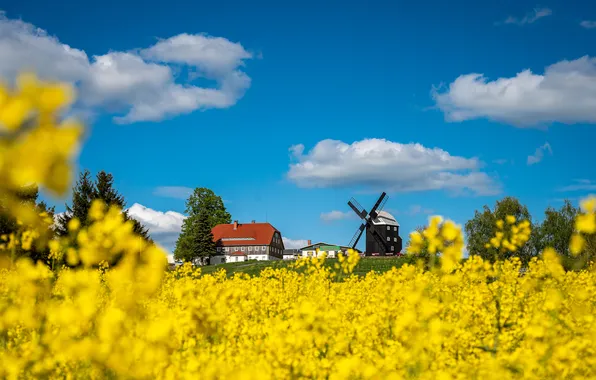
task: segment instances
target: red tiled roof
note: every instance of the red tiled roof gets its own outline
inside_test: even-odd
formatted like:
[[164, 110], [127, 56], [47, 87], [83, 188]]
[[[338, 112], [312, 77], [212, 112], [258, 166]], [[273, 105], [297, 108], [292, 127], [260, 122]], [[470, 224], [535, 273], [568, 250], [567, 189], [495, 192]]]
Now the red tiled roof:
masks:
[[274, 232], [280, 232], [268, 223], [250, 223], [242, 224], [238, 223], [237, 229], [234, 231], [234, 224], [220, 224], [215, 226], [212, 230], [214, 241], [217, 242], [221, 239], [232, 238], [236, 240], [224, 240], [219, 243], [224, 246], [249, 245], [269, 245], [273, 238]]

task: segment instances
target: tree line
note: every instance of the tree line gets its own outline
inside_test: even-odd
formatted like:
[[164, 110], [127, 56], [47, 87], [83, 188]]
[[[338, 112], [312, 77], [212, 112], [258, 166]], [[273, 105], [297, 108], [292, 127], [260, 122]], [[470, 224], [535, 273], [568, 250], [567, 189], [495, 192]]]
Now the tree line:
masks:
[[[565, 200], [562, 206], [558, 209], [549, 206], [544, 212], [544, 218], [540, 223], [533, 219], [527, 207], [514, 197], [506, 197], [497, 201], [492, 209], [487, 205], [483, 206], [482, 210], [476, 210], [472, 219], [467, 221], [464, 228], [467, 241], [467, 250], [470, 255], [477, 255], [486, 260], [493, 261], [497, 259], [504, 259], [512, 257], [519, 257], [523, 263], [528, 263], [533, 257], [537, 257], [546, 247], [553, 247], [561, 256], [563, 265], [569, 270], [583, 269], [590, 261], [596, 258], [596, 236], [592, 235], [587, 238], [587, 242], [584, 252], [577, 256], [572, 255], [569, 249], [570, 240], [575, 228], [575, 218], [580, 213], [580, 209], [574, 206], [569, 200]], [[529, 220], [532, 230], [530, 238], [518, 251], [502, 253], [493, 247], [487, 247], [486, 245], [497, 231], [496, 221], [504, 220], [507, 215], [514, 215], [518, 221]], [[424, 231], [425, 226], [419, 226], [415, 229], [420, 232]], [[429, 256], [427, 251], [423, 251], [421, 255], [425, 257]]]
[[[148, 230], [138, 221], [130, 216], [126, 209], [126, 202], [124, 198], [115, 188], [113, 175], [104, 171], [98, 172], [93, 180], [89, 170], [82, 170], [72, 190], [72, 197], [70, 202], [65, 204], [65, 212], [56, 215], [55, 207], [50, 207], [44, 202], [38, 200], [39, 194], [38, 187], [34, 185], [22, 188], [17, 195], [21, 203], [33, 205], [39, 213], [46, 212], [54, 221], [47, 232], [49, 237], [63, 237], [69, 235], [68, 224], [74, 217], [78, 219], [82, 228], [87, 227], [92, 223], [87, 214], [94, 199], [101, 199], [109, 206], [116, 206], [122, 209], [125, 220], [133, 222], [133, 231], [147, 241], [152, 242]], [[8, 237], [12, 234], [18, 234], [22, 232], [24, 227], [19, 225], [16, 219], [6, 212], [5, 202], [0, 197], [0, 236]], [[50, 265], [49, 248], [39, 248], [34, 246], [29, 250], [25, 250], [20, 247], [16, 247], [15, 257], [28, 257], [35, 261], [40, 261]]]

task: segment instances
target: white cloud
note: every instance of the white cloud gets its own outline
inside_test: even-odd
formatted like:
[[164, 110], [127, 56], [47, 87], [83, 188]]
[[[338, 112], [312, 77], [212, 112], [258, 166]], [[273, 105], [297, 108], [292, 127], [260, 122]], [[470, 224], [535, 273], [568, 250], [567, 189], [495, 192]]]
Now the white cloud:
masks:
[[193, 189], [189, 187], [177, 186], [162, 186], [156, 188], [153, 193], [154, 195], [164, 197], [170, 198], [181, 199], [185, 200], [193, 193]]
[[340, 220], [353, 219], [357, 217], [355, 213], [351, 212], [344, 212], [336, 210], [333, 210], [333, 211], [321, 213], [320, 217], [322, 221], [327, 222], [331, 222]]
[[298, 240], [290, 239], [286, 237], [282, 237], [285, 249], [299, 249], [303, 247], [307, 246], [308, 242], [307, 240]]
[[160, 245], [169, 252], [168, 260], [173, 261], [172, 254], [178, 237], [181, 231], [182, 225], [186, 217], [182, 214], [172, 211], [163, 212], [154, 210], [139, 204], [135, 202], [128, 210], [128, 214], [133, 218], [137, 220], [149, 230], [150, 235], [155, 242]]
[[551, 155], [553, 154], [552, 149], [549, 143], [548, 142], [543, 145], [537, 148], [534, 154], [527, 157], [527, 164], [530, 165], [536, 164], [540, 162], [541, 162], [544, 157], [545, 152], [547, 152]]
[[190, 64], [202, 70], [202, 74], [211, 78], [218, 78], [228, 75], [244, 64], [243, 60], [252, 58], [252, 54], [246, 51], [240, 44], [231, 42], [225, 38], [217, 37], [211, 37], [204, 34], [195, 35], [191, 35], [184, 33], [168, 39], [163, 39], [151, 47], [141, 51], [141, 55], [151, 60], [173, 63]]
[[588, 20], [583, 20], [585, 21], [581, 21], [580, 24], [583, 28], [590, 29], [596, 28], [596, 21]]
[[[114, 51], [89, 58], [83, 50], [71, 48], [43, 30], [23, 21], [8, 19], [4, 12], [0, 12], [0, 71], [0, 77], [12, 81], [22, 69], [33, 69], [41, 78], [76, 83], [79, 91], [79, 105], [85, 114], [91, 109], [103, 109], [111, 112], [124, 114], [113, 119], [120, 123], [130, 123], [138, 121], [157, 121], [180, 114], [188, 113], [201, 109], [231, 107], [242, 97], [250, 85], [250, 78], [239, 69], [252, 55], [239, 44], [231, 42], [224, 38], [205, 35], [182, 34], [160, 41], [146, 49], [139, 49], [128, 51]], [[214, 82], [214, 87], [201, 87], [193, 85], [190, 78], [176, 78], [169, 63], [181, 65]]]
[[524, 25], [533, 23], [541, 18], [546, 17], [552, 15], [552, 10], [548, 8], [535, 8], [521, 19], [516, 17], [509, 16], [502, 22], [505, 24], [509, 24]]
[[497, 160], [493, 160], [493, 163], [500, 165], [503, 165], [509, 162], [509, 160], [507, 159], [495, 159]]
[[447, 121], [458, 122], [474, 119], [485, 118], [495, 121], [508, 123], [520, 127], [526, 127], [555, 122], [567, 124], [582, 123], [596, 123], [596, 58], [585, 56], [572, 61], [564, 60], [547, 67], [543, 75], [535, 74], [527, 69], [510, 78], [499, 78], [490, 82], [482, 74], [474, 73], [459, 76], [446, 91], [441, 93], [435, 88], [432, 92], [436, 105], [444, 112]]
[[419, 144], [402, 144], [380, 139], [367, 139], [350, 144], [330, 139], [318, 142], [313, 149], [305, 154], [303, 145], [297, 145], [290, 148], [293, 157], [297, 162], [291, 163], [287, 177], [301, 187], [362, 187], [376, 190], [380, 189], [390, 192], [407, 192], [444, 189], [456, 193], [467, 190], [480, 195], [493, 195], [500, 191], [500, 185], [485, 173], [477, 170], [482, 166], [478, 159], [453, 156], [447, 152], [438, 148], [429, 149]]
[[558, 191], [564, 192], [571, 191], [592, 191], [596, 190], [596, 181], [594, 181], [587, 179], [575, 179], [573, 184], [559, 188]]

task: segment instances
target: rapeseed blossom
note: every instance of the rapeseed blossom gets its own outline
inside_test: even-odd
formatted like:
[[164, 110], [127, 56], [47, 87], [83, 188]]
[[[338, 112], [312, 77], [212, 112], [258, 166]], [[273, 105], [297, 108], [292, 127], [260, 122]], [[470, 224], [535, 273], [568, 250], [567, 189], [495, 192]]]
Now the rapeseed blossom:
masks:
[[[229, 278], [223, 270], [207, 275], [189, 263], [167, 272], [164, 250], [137, 237], [120, 210], [95, 200], [88, 215], [91, 225], [83, 227], [76, 218], [68, 224], [68, 236], [43, 240], [49, 217], [15, 202], [8, 202], [9, 211], [20, 221], [20, 232], [3, 237], [0, 246], [0, 378], [25, 378], [244, 379], [313, 378], [343, 379], [592, 378], [596, 376], [596, 273], [592, 269], [565, 273], [558, 254], [550, 247], [524, 267], [518, 258], [488, 262], [473, 254], [462, 263], [464, 244], [461, 226], [439, 216], [432, 217], [425, 232], [411, 234], [410, 254], [427, 247], [430, 254], [441, 258], [436, 268], [408, 265], [382, 273], [371, 272], [361, 277], [352, 273], [360, 258], [354, 250], [338, 256], [335, 267], [325, 265], [325, 256], [299, 259], [289, 269], [266, 269], [257, 277], [239, 273]], [[73, 158], [82, 133], [76, 122], [59, 122], [55, 113], [73, 99], [71, 91], [59, 84], [42, 83], [30, 74], [20, 78], [15, 92], [0, 86], [0, 125], [8, 132], [0, 137], [0, 193], [8, 198], [18, 187], [33, 182], [61, 195], [67, 187]], [[509, 216], [497, 222], [497, 233], [487, 244], [504, 252], [516, 252], [530, 238], [530, 223]], [[583, 248], [584, 236], [595, 232], [596, 198], [584, 201], [569, 248], [578, 254]], [[44, 264], [10, 258], [10, 251], [46, 244], [55, 263], [69, 264], [52, 270]], [[35, 117], [26, 130], [22, 128], [31, 117]]]

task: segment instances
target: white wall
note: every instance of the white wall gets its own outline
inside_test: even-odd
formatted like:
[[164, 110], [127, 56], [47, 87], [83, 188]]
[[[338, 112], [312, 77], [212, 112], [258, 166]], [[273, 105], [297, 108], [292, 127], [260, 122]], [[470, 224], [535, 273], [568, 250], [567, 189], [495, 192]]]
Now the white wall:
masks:
[[314, 250], [303, 250], [302, 253], [302, 257], [312, 257], [316, 256], [316, 251]]
[[268, 255], [263, 252], [264, 253], [254, 254], [250, 254], [249, 252], [248, 259], [249, 260], [254, 260], [263, 261], [268, 260]]
[[246, 256], [229, 256], [226, 258], [226, 262], [242, 262], [246, 261]]
[[327, 254], [327, 258], [335, 258], [337, 253], [336, 251], [324, 251], [320, 250], [318, 253], [314, 250], [304, 250], [306, 251], [302, 251], [302, 257], [320, 257], [325, 253]]

